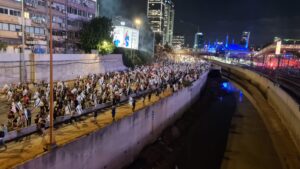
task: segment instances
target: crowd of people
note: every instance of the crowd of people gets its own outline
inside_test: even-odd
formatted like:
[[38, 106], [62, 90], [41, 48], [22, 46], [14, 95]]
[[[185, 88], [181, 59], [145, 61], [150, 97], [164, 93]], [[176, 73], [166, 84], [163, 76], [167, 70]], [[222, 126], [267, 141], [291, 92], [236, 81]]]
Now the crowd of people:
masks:
[[[201, 74], [209, 68], [209, 64], [203, 61], [195, 63], [175, 63], [169, 62], [155, 63], [151, 65], [138, 67], [124, 71], [116, 72], [110, 72], [103, 74], [92, 74], [85, 77], [78, 77], [76, 80], [67, 82], [61, 81], [55, 83], [53, 92], [54, 94], [54, 119], [60, 116], [79, 116], [83, 113], [85, 108], [108, 102], [112, 102], [113, 105], [112, 112], [114, 118], [116, 112], [116, 108], [122, 97], [128, 97], [134, 112], [135, 102], [133, 95], [143, 91], [152, 91], [141, 97], [145, 100], [146, 98], [151, 99], [151, 95], [154, 91], [158, 95], [167, 88], [174, 92], [198, 79]], [[7, 123], [2, 125], [6, 127], [8, 131], [15, 130], [31, 125], [32, 121], [37, 124], [38, 128], [43, 129], [49, 120], [49, 101], [50, 87], [48, 83], [42, 82], [34, 84], [15, 84], [5, 85], [2, 90], [6, 95], [6, 99], [10, 106], [7, 115]]]

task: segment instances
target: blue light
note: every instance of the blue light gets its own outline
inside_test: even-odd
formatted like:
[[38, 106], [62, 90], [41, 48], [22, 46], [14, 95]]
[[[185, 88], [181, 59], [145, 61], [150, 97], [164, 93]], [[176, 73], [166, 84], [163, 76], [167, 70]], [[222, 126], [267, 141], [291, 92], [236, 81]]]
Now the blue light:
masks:
[[228, 89], [229, 87], [229, 86], [228, 82], [224, 82], [223, 81], [222, 86], [224, 89]]
[[231, 44], [228, 46], [228, 50], [242, 51], [248, 51], [248, 49], [240, 45], [236, 44]]

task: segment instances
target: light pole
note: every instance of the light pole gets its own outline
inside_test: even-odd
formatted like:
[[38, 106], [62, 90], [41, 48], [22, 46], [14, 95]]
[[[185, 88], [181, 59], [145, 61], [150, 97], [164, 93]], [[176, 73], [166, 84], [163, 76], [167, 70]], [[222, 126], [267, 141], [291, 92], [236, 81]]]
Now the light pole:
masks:
[[21, 1], [22, 5], [21, 3], [22, 9], [21, 13], [22, 31], [22, 45], [21, 50], [22, 50], [20, 58], [20, 81], [24, 83], [25, 81], [26, 83], [26, 75], [25, 58], [25, 19], [24, 12], [25, 14], [24, 7], [24, 0]]
[[49, 4], [48, 3], [49, 17], [49, 25], [50, 39], [49, 37], [50, 45], [50, 97], [49, 101], [50, 109], [49, 116], [50, 114], [50, 123], [49, 127], [50, 131], [49, 133], [50, 137], [49, 142], [47, 149], [49, 150], [53, 148], [55, 145], [53, 130], [54, 124], [54, 120], [53, 116], [54, 112], [53, 93], [53, 45], [52, 28], [52, 7], [51, 9], [52, 0], [48, 0]]
[[278, 78], [279, 74], [280, 63], [281, 55], [281, 51], [282, 41], [280, 40], [276, 42], [276, 45], [275, 56], [277, 56], [278, 62], [276, 72], [276, 78], [275, 76], [277, 84], [279, 84]]
[[[140, 28], [142, 24], [142, 20], [140, 18], [136, 18], [135, 20], [134, 18], [134, 24], [139, 31], [140, 31]], [[132, 44], [133, 46], [133, 40], [131, 36], [131, 58], [134, 65], [133, 49], [134, 51]]]
[[156, 32], [154, 30], [153, 33], [153, 58], [155, 58], [155, 46], [156, 38], [155, 40], [156, 36]]

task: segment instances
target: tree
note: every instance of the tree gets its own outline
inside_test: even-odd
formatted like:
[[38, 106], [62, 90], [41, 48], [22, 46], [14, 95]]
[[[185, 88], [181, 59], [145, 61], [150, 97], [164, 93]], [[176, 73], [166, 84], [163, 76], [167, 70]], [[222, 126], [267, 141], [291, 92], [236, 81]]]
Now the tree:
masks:
[[112, 42], [111, 32], [113, 31], [112, 22], [109, 18], [105, 17], [97, 17], [90, 20], [92, 21], [86, 22], [84, 23], [81, 31], [80, 32], [80, 45], [83, 50], [88, 53], [91, 52], [92, 49], [96, 49], [100, 51], [100, 53], [104, 54], [111, 53], [114, 49], [114, 45], [110, 42]]
[[97, 46], [98, 51], [102, 54], [109, 54], [113, 52], [115, 48], [115, 45], [111, 42], [104, 41], [100, 42]]

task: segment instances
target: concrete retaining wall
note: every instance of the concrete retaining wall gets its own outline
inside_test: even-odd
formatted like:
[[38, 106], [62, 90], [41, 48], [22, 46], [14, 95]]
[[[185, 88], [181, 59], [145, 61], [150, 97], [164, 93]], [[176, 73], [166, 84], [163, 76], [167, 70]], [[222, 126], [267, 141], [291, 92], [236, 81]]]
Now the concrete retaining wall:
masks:
[[279, 86], [263, 76], [256, 73], [247, 69], [222, 64], [223, 69], [225, 69], [235, 75], [243, 79], [247, 80], [259, 88], [259, 89], [264, 95], [267, 99], [268, 102], [278, 114], [290, 133], [291, 136], [299, 151], [300, 151], [300, 105], [290, 96], [282, 89]]
[[182, 116], [183, 112], [190, 106], [200, 93], [206, 81], [208, 73], [205, 73], [198, 81], [194, 82], [192, 86], [179, 91], [170, 96], [159, 101], [153, 105], [137, 112], [132, 115], [112, 124], [105, 128], [80, 138], [68, 144], [59, 147], [51, 152], [42, 155], [17, 167], [20, 169], [64, 169], [68, 168], [85, 169], [115, 169], [120, 168], [131, 163], [143, 148], [145, 146], [154, 141], [166, 127], [173, 123]]
[[[54, 72], [54, 81], [74, 79], [78, 76], [85, 76], [91, 73], [102, 73], [110, 71], [114, 71], [123, 70], [127, 68], [123, 65], [122, 55], [113, 55], [99, 56], [95, 54], [53, 54]], [[48, 81], [49, 75], [49, 55], [39, 55], [25, 54], [25, 58], [26, 72], [27, 81], [31, 82], [35, 82], [43, 80]], [[9, 83], [16, 83], [20, 81], [20, 71], [23, 71], [20, 68], [20, 54], [0, 54], [0, 86]]]

